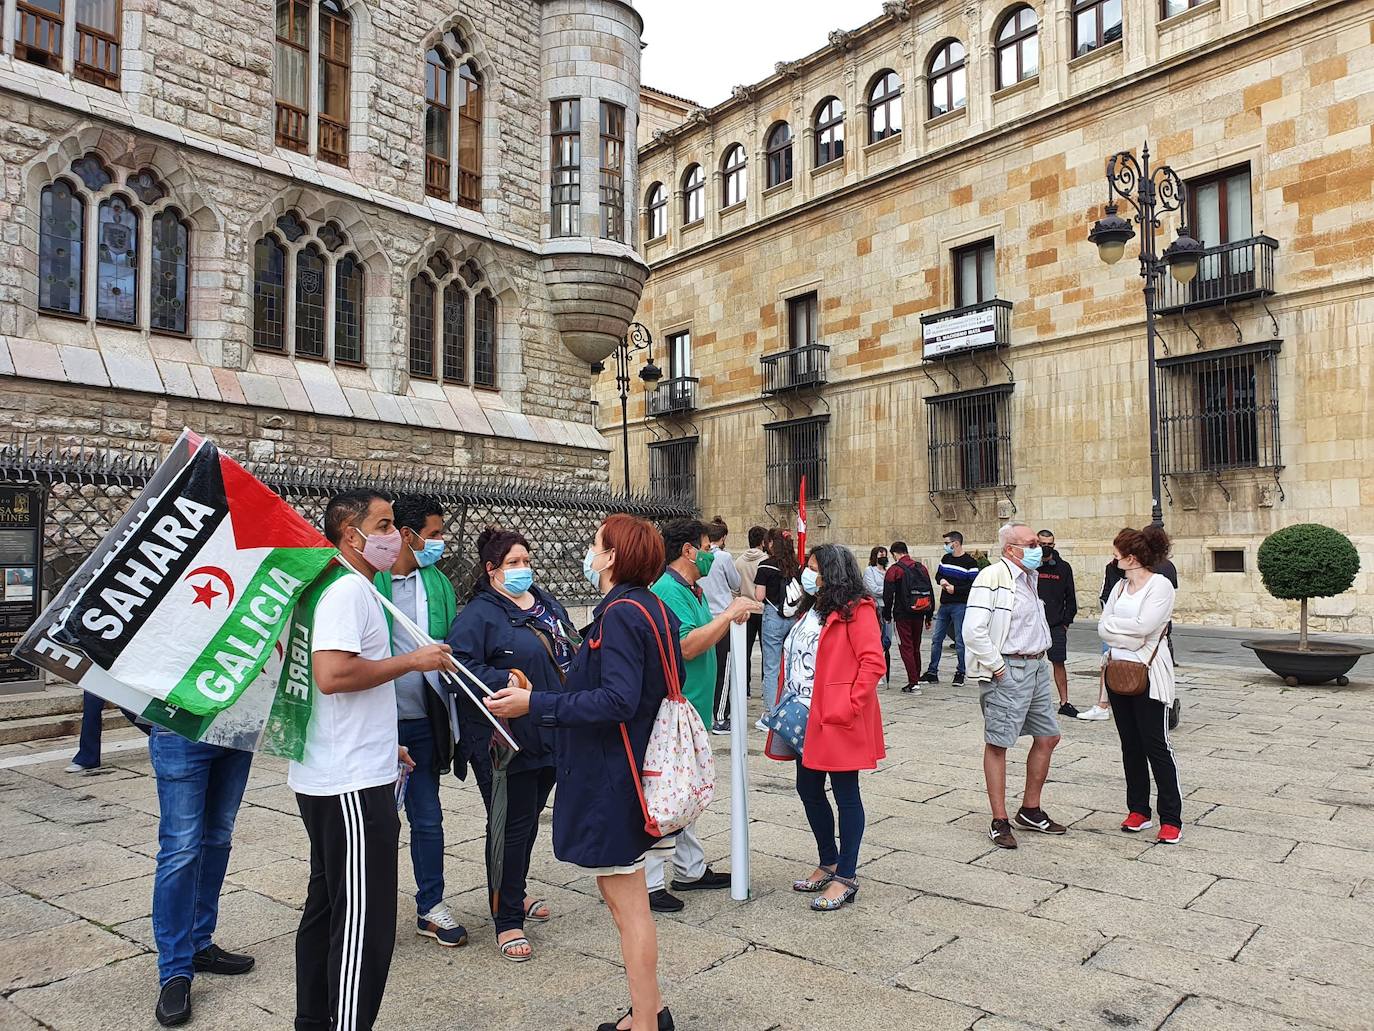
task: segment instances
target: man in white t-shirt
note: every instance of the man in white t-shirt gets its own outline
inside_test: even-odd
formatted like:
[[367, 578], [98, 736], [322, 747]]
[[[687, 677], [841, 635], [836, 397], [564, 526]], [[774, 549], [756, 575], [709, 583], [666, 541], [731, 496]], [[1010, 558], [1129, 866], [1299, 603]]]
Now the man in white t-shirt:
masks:
[[338, 548], [342, 562], [363, 576], [337, 573], [316, 597], [310, 629], [311, 711], [302, 760], [290, 764], [287, 783], [295, 793], [310, 842], [310, 882], [296, 941], [297, 1031], [370, 1031], [382, 1002], [395, 940], [399, 822], [394, 792], [400, 766], [414, 767], [406, 750], [398, 745], [395, 678], [409, 672], [427, 672], [449, 667], [449, 646], [436, 643], [393, 657], [389, 624], [371, 581], [375, 573], [391, 569], [402, 547], [390, 502], [373, 490], [354, 490], [332, 497], [325, 514], [325, 536]]

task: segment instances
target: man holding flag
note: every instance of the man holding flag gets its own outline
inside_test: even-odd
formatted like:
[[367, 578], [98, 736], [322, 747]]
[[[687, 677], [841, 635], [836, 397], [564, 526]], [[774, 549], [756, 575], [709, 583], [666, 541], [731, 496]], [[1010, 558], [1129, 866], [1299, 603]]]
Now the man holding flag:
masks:
[[395, 939], [399, 821], [395, 797], [398, 763], [413, 768], [408, 752], [399, 745], [395, 679], [409, 673], [425, 673], [452, 667], [448, 645], [430, 644], [393, 657], [389, 624], [371, 581], [377, 573], [391, 571], [403, 545], [390, 502], [378, 492], [362, 488], [332, 497], [325, 514], [325, 537], [338, 549], [341, 561], [321, 575], [302, 596], [288, 633], [288, 669], [307, 667], [309, 716], [301, 758], [290, 763], [287, 783], [295, 793], [310, 842], [310, 882], [296, 942], [297, 1031], [371, 1031], [385, 990]]

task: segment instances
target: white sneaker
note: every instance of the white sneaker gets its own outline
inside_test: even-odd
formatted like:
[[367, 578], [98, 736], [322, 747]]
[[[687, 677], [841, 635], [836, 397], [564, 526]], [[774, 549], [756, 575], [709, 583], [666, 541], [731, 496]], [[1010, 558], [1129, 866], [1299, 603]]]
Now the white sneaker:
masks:
[[87, 767], [73, 762], [66, 768], [65, 772], [71, 774], [89, 774], [94, 772], [99, 767]]
[[1095, 704], [1087, 710], [1079, 712], [1077, 718], [1086, 721], [1103, 721], [1111, 718], [1111, 710], [1108, 708]]
[[758, 731], [767, 732], [771, 729], [761, 719], [755, 723], [755, 727]]

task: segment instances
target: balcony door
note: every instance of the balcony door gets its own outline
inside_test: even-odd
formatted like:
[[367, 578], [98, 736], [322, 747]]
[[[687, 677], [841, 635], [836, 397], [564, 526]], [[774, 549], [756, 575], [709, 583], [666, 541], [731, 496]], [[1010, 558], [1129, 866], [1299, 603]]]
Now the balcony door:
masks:
[[669, 395], [666, 399], [668, 410], [675, 411], [691, 408], [691, 383], [687, 381], [692, 375], [692, 343], [690, 330], [686, 330], [667, 336], [668, 361]]
[[1254, 284], [1254, 249], [1249, 246], [1236, 246], [1253, 237], [1250, 169], [1247, 165], [1196, 179], [1189, 183], [1188, 207], [1189, 223], [1194, 235], [1205, 247], [1215, 252], [1204, 256], [1193, 285], [1195, 296], [1213, 296], [1219, 291], [1225, 296], [1249, 292]]
[[993, 240], [985, 240], [977, 243], [955, 249], [952, 253], [955, 283], [955, 308], [962, 308], [992, 300], [996, 297], [995, 268], [995, 248]]

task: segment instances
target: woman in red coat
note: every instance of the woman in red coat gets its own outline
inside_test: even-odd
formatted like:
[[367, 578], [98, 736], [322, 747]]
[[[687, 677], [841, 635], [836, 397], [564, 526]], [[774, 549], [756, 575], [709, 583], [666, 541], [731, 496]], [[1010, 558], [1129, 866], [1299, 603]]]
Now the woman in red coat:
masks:
[[[866, 589], [853, 554], [840, 546], [827, 544], [812, 550], [802, 574], [803, 586], [813, 600], [789, 634], [784, 646], [782, 685], [784, 699], [793, 694], [809, 707], [802, 755], [797, 764], [797, 789], [818, 846], [819, 863], [808, 879], [794, 882], [794, 890], [819, 894], [810, 907], [819, 912], [837, 910], [857, 896], [856, 870], [865, 821], [857, 771], [873, 769], [886, 754], [876, 685], [886, 671], [877, 610]], [[765, 750], [772, 757], [797, 759], [771, 733]], [[827, 775], [838, 811], [839, 844], [836, 840], [836, 817], [825, 792]]]

